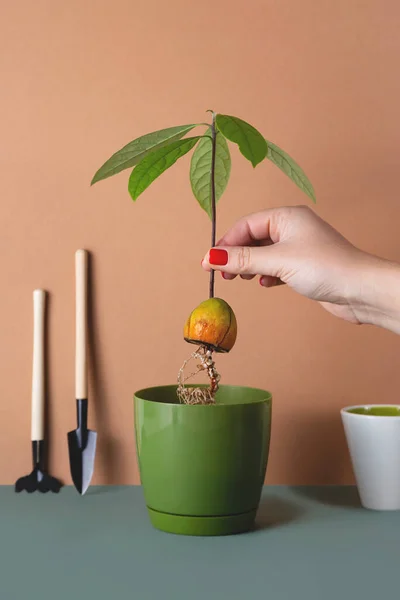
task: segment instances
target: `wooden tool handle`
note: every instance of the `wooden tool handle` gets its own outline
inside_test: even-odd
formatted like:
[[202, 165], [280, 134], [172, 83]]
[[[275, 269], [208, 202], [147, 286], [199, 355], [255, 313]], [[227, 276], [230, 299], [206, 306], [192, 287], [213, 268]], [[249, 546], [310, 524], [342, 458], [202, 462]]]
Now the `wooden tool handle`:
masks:
[[87, 251], [81, 249], [76, 252], [75, 258], [76, 276], [76, 369], [75, 373], [76, 399], [86, 399], [88, 396], [87, 371], [87, 278], [88, 256]]
[[45, 311], [46, 291], [38, 289], [33, 292], [34, 323], [33, 348], [32, 396], [31, 415], [31, 441], [40, 441], [44, 439], [44, 413], [45, 391], [44, 339], [45, 333]]

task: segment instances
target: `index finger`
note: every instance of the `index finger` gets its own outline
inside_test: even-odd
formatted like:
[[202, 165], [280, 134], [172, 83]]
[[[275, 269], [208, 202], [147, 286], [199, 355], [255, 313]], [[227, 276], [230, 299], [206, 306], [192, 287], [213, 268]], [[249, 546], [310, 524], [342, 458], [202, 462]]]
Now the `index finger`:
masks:
[[218, 241], [217, 245], [236, 246], [248, 246], [257, 245], [258, 242], [265, 241], [275, 243], [279, 241], [279, 237], [278, 232], [274, 224], [279, 209], [270, 209], [250, 214], [242, 218], [226, 232], [222, 238]]

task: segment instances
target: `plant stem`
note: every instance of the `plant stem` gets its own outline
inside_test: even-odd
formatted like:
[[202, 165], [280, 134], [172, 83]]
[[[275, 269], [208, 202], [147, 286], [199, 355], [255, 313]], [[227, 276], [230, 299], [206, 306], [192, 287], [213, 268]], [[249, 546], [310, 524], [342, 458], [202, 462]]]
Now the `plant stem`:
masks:
[[[215, 113], [213, 112], [211, 128], [212, 134], [212, 150], [211, 173], [211, 194], [212, 222], [211, 247], [214, 247], [216, 243], [216, 204], [215, 181], [215, 172], [216, 150], [216, 138], [217, 134], [215, 121], [216, 117]], [[210, 272], [209, 289], [209, 298], [213, 298], [214, 296], [215, 270], [214, 272], [213, 268]]]

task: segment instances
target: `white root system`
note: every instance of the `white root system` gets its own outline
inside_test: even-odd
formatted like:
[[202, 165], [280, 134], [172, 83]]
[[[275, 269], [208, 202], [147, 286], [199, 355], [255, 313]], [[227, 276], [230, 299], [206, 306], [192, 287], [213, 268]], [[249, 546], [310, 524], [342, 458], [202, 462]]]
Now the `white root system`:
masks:
[[[183, 364], [178, 373], [178, 382], [177, 395], [181, 403], [188, 404], [215, 404], [215, 395], [219, 387], [220, 375], [216, 369], [211, 350], [205, 346], [200, 346]], [[191, 387], [185, 385], [186, 381], [202, 372], [206, 372], [210, 381], [209, 387]], [[194, 359], [200, 360], [196, 370], [185, 377], [184, 371], [188, 363]]]

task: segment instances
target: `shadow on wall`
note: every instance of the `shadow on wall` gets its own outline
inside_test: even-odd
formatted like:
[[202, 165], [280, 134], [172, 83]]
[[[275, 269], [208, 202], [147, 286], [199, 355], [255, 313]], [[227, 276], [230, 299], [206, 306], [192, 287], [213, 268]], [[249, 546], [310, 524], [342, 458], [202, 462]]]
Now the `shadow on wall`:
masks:
[[96, 428], [98, 432], [98, 440], [96, 461], [97, 465], [97, 472], [101, 474], [102, 484], [111, 485], [119, 483], [118, 476], [118, 465], [122, 465], [122, 450], [120, 442], [112, 435], [109, 408], [109, 399], [107, 393], [106, 381], [98, 351], [99, 345], [99, 324], [96, 287], [96, 262], [92, 254], [89, 254], [88, 267], [88, 354], [90, 370], [90, 385], [89, 411], [93, 411], [95, 416]]
[[45, 338], [44, 343], [45, 384], [45, 438], [46, 442], [45, 451], [45, 463], [49, 473], [53, 473], [54, 471], [51, 459], [52, 454], [51, 450], [52, 442], [53, 420], [52, 415], [52, 403], [50, 399], [53, 397], [52, 380], [51, 376], [52, 370], [51, 358], [52, 356], [51, 339], [50, 330], [51, 332], [52, 314], [52, 294], [46, 291], [46, 300], [45, 319], [44, 334]]
[[346, 441], [339, 411], [318, 414], [310, 410], [306, 413], [296, 413], [287, 420], [285, 437], [288, 441], [286, 448], [284, 444], [280, 445], [279, 452], [284, 453], [283, 465], [284, 479], [294, 485], [324, 485], [353, 483], [351, 467]]

